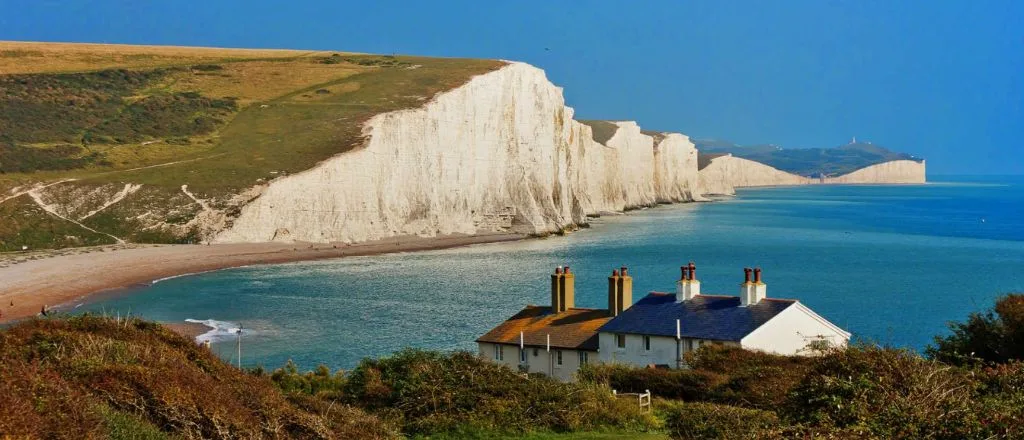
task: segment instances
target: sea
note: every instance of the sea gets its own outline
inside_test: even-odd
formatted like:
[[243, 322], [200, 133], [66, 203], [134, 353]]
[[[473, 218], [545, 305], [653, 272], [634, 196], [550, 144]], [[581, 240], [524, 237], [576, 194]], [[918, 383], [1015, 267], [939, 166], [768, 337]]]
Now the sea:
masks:
[[203, 337], [225, 359], [236, 363], [240, 344], [243, 366], [277, 368], [292, 360], [305, 370], [323, 364], [333, 369], [352, 369], [362, 358], [385, 356], [408, 347], [441, 350], [474, 350], [475, 339], [528, 304], [544, 305], [549, 302], [549, 276], [557, 266], [569, 265], [576, 274], [576, 306], [603, 308], [606, 304], [606, 279], [613, 269], [626, 265], [634, 278], [634, 300], [651, 291], [673, 291], [681, 265], [694, 260], [704, 293], [737, 295], [745, 267], [762, 267], [769, 297], [794, 298], [853, 334], [856, 340], [922, 351], [938, 335], [948, 334], [947, 323], [990, 308], [997, 297], [1010, 292], [1024, 292], [1024, 177], [937, 176], [927, 185], [889, 186], [813, 186], [741, 189], [736, 196], [713, 202], [670, 205], [593, 219], [591, 227], [562, 236], [442, 250], [245, 267], [160, 280], [147, 287], [124, 290], [79, 307], [79, 311], [138, 316], [163, 322], [201, 322], [211, 327]]

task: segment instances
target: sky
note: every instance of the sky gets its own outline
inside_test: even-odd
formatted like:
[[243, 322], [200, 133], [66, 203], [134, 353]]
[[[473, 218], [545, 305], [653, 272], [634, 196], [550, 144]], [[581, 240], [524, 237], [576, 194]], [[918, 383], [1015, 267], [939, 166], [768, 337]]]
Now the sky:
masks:
[[324, 0], [283, 2], [267, 0], [84, 1], [0, 0], [0, 40], [14, 40], [308, 49], [520, 60], [544, 68], [552, 81], [565, 89], [566, 100], [580, 119], [636, 120], [646, 129], [681, 132], [696, 138], [724, 139], [743, 144], [771, 143], [788, 147], [826, 147], [844, 144], [854, 137], [928, 159], [929, 174], [1024, 174], [1024, 2], [1016, 0], [966, 1], [787, 0], [769, 1], [525, 1], [503, 2], [457, 1]]

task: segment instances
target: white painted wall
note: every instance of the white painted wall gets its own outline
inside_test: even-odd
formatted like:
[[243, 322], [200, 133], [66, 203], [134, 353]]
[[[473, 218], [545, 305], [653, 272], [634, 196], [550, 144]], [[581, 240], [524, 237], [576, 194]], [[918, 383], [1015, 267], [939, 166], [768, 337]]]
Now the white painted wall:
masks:
[[[600, 332], [599, 337], [599, 351], [602, 363], [615, 363], [643, 367], [649, 365], [668, 365], [674, 369], [677, 365], [677, 342], [674, 337], [656, 336], [650, 336], [650, 350], [646, 350], [642, 334], [626, 334], [626, 348], [618, 348], [615, 333]], [[721, 341], [715, 341], [687, 338], [683, 338], [680, 344], [679, 353], [680, 357], [684, 356], [687, 352], [695, 350], [702, 344], [717, 343], [729, 343]]]
[[826, 320], [798, 302], [777, 315], [741, 340], [741, 344], [744, 348], [786, 355], [802, 355], [811, 354], [806, 349], [808, 343], [814, 340], [815, 335], [824, 335], [825, 339], [838, 346], [846, 346], [851, 334], [843, 330]]
[[[527, 346], [525, 350], [527, 354], [527, 360], [526, 365], [529, 373], [538, 373], [550, 375], [564, 382], [572, 381], [580, 366], [579, 351], [575, 350], [551, 348], [550, 354], [544, 347], [531, 347]], [[483, 343], [478, 343], [478, 353], [485, 359], [498, 363], [519, 372], [520, 360], [520, 350], [518, 345]], [[504, 352], [504, 358], [500, 361], [496, 360], [494, 354], [494, 348], [497, 344], [503, 346]], [[588, 362], [595, 363], [599, 361], [598, 352], [588, 351]], [[557, 353], [560, 349], [562, 353], [562, 365], [557, 364]]]

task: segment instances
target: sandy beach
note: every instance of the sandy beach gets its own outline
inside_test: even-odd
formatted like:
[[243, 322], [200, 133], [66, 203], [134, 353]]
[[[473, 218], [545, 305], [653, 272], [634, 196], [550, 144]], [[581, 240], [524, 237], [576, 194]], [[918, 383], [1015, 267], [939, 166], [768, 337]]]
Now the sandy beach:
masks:
[[93, 294], [112, 289], [149, 284], [154, 280], [173, 276], [255, 264], [265, 264], [401, 252], [441, 249], [475, 244], [518, 240], [526, 237], [518, 234], [487, 234], [470, 236], [458, 235], [431, 237], [401, 237], [355, 244], [293, 243], [224, 244], [216, 245], [138, 245], [93, 247], [26, 253], [9, 253], [0, 255], [0, 323], [36, 316], [44, 306], [51, 307], [84, 299]]

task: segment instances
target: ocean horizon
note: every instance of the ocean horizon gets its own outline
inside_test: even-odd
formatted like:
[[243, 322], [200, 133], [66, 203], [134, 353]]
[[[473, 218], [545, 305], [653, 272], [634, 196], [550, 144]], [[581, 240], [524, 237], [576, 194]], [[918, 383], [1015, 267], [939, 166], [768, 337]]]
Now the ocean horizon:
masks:
[[710, 203], [676, 204], [593, 219], [591, 227], [563, 236], [432, 251], [253, 266], [165, 278], [148, 287], [127, 289], [100, 297], [76, 310], [133, 315], [165, 322], [197, 320], [217, 328], [204, 336], [225, 359], [234, 360], [236, 336], [232, 329], [242, 325], [243, 365], [276, 368], [291, 359], [306, 370], [322, 363], [332, 368], [353, 368], [361, 358], [384, 356], [406, 347], [446, 350], [475, 350], [474, 339], [529, 304], [546, 305], [549, 300], [549, 275], [557, 265], [570, 265], [576, 273], [576, 307], [605, 308], [606, 280], [612, 269], [627, 265], [634, 278], [634, 302], [651, 291], [672, 291], [681, 265], [694, 260], [704, 294], [737, 295], [745, 267], [762, 267], [769, 297], [797, 299], [861, 340], [922, 351], [935, 335], [945, 334], [947, 322], [990, 307], [999, 295], [1024, 289], [1024, 176], [929, 176], [935, 182], [923, 185], [810, 186], [738, 189], [737, 196]]

